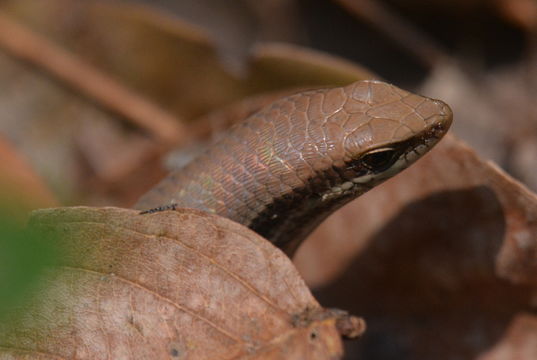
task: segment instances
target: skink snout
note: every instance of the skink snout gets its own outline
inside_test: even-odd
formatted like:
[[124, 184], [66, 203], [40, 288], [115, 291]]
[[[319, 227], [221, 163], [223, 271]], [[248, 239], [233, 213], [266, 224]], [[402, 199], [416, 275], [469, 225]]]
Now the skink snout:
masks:
[[429, 130], [426, 132], [432, 137], [438, 139], [442, 138], [449, 129], [452, 123], [453, 115], [451, 108], [447, 104], [440, 100], [431, 99], [437, 108], [438, 112], [434, 119], [430, 125]]
[[439, 109], [439, 113], [440, 117], [439, 122], [443, 124], [446, 130], [449, 128], [452, 122], [453, 117], [453, 113], [450, 107], [444, 102], [440, 100], [433, 100], [433, 101]]

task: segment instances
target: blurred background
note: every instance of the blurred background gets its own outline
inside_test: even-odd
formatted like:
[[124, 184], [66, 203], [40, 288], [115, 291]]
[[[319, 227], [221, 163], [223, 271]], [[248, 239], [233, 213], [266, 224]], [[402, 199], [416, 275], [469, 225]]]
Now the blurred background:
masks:
[[[366, 78], [379, 78], [418, 93], [446, 101], [454, 110], [453, 132], [486, 160], [491, 160], [535, 192], [537, 185], [537, 0], [204, 0], [101, 0], [0, 0], [0, 170], [1, 198], [13, 216], [25, 219], [28, 210], [59, 205], [108, 205], [128, 207], [172, 168], [184, 162], [227, 126], [276, 98], [306, 88], [339, 85]], [[322, 305], [350, 309], [370, 321], [371, 329], [363, 340], [348, 344], [347, 359], [512, 359], [516, 357], [487, 353], [498, 343], [521, 308], [532, 314], [533, 288], [513, 286], [496, 278], [492, 264], [506, 230], [501, 206], [486, 188], [471, 193], [438, 193], [403, 212], [370, 237], [380, 244], [399, 231], [417, 242], [366, 250], [369, 260], [351, 265], [343, 275], [323, 282], [303, 273], [313, 286]], [[450, 246], [426, 250], [436, 254], [426, 265], [432, 267], [445, 260], [439, 278], [453, 280], [449, 294], [427, 293], [407, 279], [393, 281], [393, 270], [416, 259], [402, 254], [419, 246], [412, 219], [427, 217], [429, 208], [460, 209], [460, 217], [484, 216], [471, 223], [457, 223], [459, 228], [471, 228], [475, 223], [488, 224], [487, 230], [472, 237], [489, 241], [482, 252], [469, 250], [465, 232], [440, 239]], [[451, 256], [487, 257], [487, 273], [467, 281], [472, 275], [450, 271]], [[530, 337], [529, 351], [515, 359], [532, 359], [537, 352], [537, 337]], [[384, 266], [384, 261], [393, 263], [390, 272], [363, 275]], [[475, 290], [469, 308], [465, 285]], [[377, 289], [384, 286], [401, 287], [393, 293]], [[323, 260], [300, 268], [323, 267]], [[444, 219], [453, 215], [447, 210], [439, 215]], [[445, 248], [454, 252], [443, 258]], [[527, 338], [528, 330], [517, 338]], [[483, 314], [475, 313], [483, 305]], [[25, 253], [25, 248], [11, 251]]]
[[[4, 0], [0, 2], [3, 14], [36, 36], [60, 47], [75, 64], [63, 68], [64, 59], [41, 57], [44, 51], [30, 41], [18, 41], [18, 49], [5, 43], [21, 35], [6, 23], [0, 71], [2, 119], [0, 129], [3, 137], [28, 159], [63, 204], [111, 204], [126, 206], [160, 177], [161, 133], [178, 131], [179, 127], [243, 98], [266, 92], [345, 83], [371, 74], [404, 88], [445, 100], [455, 111], [454, 131], [486, 158], [494, 160], [510, 173], [533, 189], [537, 189], [537, 172], [533, 171], [537, 149], [535, 37], [536, 6], [533, 0], [418, 1], [374, 0], [235, 1], [231, 4], [217, 0], [189, 1], [103, 1], [49, 0], [40, 2]], [[146, 109], [128, 111], [131, 97], [124, 98], [125, 89], [158, 109], [148, 117], [164, 117], [169, 122], [179, 122], [157, 130], [141, 115]], [[330, 55], [351, 61], [353, 65], [331, 63]], [[171, 139], [178, 145], [194, 134], [182, 128], [183, 140]], [[314, 54], [301, 52], [304, 47], [324, 52]], [[80, 71], [78, 61], [93, 72]], [[107, 98], [102, 91], [111, 91], [114, 95]], [[122, 87], [117, 95], [117, 83]]]

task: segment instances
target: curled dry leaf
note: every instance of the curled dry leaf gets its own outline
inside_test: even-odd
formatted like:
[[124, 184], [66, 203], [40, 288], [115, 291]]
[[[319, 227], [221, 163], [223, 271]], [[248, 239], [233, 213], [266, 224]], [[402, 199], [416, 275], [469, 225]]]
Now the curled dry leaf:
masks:
[[60, 265], [49, 270], [43, 283], [43, 288], [30, 306], [11, 322], [0, 324], [0, 358], [87, 359], [107, 358], [158, 359], [338, 359], [342, 352], [339, 330], [351, 335], [359, 329], [347, 329], [348, 324], [363, 325], [359, 320], [338, 311], [322, 309], [312, 296], [287, 257], [265, 240], [246, 228], [223, 218], [193, 210], [182, 209], [140, 216], [136, 211], [116, 208], [81, 208], [37, 210], [31, 220], [31, 227], [48, 238], [55, 238], [63, 253]]

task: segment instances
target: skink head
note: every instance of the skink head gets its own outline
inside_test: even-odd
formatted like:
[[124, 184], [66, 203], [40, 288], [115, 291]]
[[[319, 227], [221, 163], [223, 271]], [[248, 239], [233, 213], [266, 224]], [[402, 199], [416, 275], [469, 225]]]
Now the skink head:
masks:
[[[328, 197], [337, 196], [346, 193], [362, 192], [408, 167], [428, 151], [440, 140], [450, 127], [452, 120], [452, 113], [449, 107], [441, 101], [424, 97], [407, 92], [392, 85], [377, 81], [361, 81], [340, 89], [332, 90], [326, 94], [326, 99], [336, 99], [338, 94], [346, 100], [340, 104], [337, 111], [327, 117], [325, 127], [328, 129], [338, 123], [342, 128], [342, 151], [339, 158], [333, 156], [335, 167], [343, 179], [343, 185], [333, 187], [337, 194], [328, 193]], [[344, 191], [339, 190], [342, 186]]]
[[[448, 106], [442, 102], [406, 92], [392, 85], [377, 81], [361, 81], [342, 88], [316, 90], [295, 95], [276, 103], [258, 115], [258, 124], [266, 124], [268, 129], [257, 133], [264, 138], [261, 143], [270, 145], [266, 157], [261, 156], [262, 161], [269, 164], [268, 168], [291, 189], [273, 201], [270, 206], [250, 224], [251, 228], [271, 239], [291, 255], [302, 239], [318, 224], [319, 220], [371, 188], [409, 166], [434, 146], [447, 131], [452, 121], [452, 113]], [[281, 187], [272, 190], [277, 193]]]

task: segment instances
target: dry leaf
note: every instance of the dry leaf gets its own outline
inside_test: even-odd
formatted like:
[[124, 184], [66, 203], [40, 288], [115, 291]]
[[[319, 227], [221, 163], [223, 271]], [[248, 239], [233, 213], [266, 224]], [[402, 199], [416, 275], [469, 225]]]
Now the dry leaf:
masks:
[[315, 300], [286, 256], [252, 231], [228, 220], [194, 210], [183, 209], [140, 216], [137, 211], [114, 208], [87, 208], [79, 207], [36, 211], [31, 221], [32, 228], [48, 238], [56, 238], [63, 253], [61, 264], [49, 271], [42, 285], [43, 289], [34, 299], [31, 307], [22, 309], [22, 315], [11, 323], [0, 325], [0, 357], [20, 359], [31, 357], [52, 359], [61, 358], [92, 359], [102, 358], [159, 359], [337, 359], [342, 353], [340, 334], [342, 322], [360, 324], [358, 320], [335, 311], [324, 311]]

